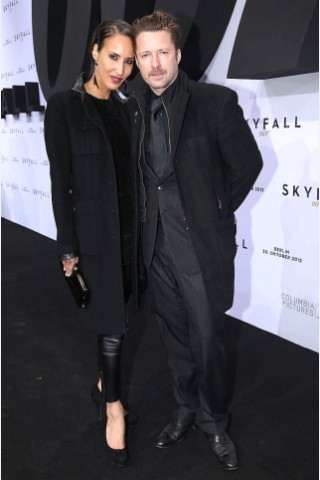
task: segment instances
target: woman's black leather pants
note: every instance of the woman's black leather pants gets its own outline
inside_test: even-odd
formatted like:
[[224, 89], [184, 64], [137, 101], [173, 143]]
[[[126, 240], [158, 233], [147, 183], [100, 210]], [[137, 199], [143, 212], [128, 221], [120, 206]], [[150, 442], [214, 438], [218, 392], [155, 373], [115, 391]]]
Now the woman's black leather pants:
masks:
[[119, 400], [121, 395], [121, 354], [124, 335], [98, 335], [98, 349], [100, 377], [102, 381], [102, 393], [104, 402], [114, 402]]

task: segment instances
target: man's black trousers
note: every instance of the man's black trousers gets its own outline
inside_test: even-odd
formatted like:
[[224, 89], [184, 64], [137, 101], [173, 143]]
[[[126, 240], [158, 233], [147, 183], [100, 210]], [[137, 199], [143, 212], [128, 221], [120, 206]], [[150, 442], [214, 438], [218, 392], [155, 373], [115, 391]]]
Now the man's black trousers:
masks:
[[191, 242], [168, 241], [160, 220], [157, 235], [154, 255], [149, 273], [149, 280], [153, 297], [153, 312], [159, 324], [167, 354], [168, 362], [174, 384], [174, 397], [178, 405], [177, 418], [186, 423], [197, 423], [204, 432], [214, 434], [222, 433], [227, 430], [228, 419], [225, 409], [226, 364], [224, 338], [224, 315], [217, 317], [212, 316], [201, 272]]

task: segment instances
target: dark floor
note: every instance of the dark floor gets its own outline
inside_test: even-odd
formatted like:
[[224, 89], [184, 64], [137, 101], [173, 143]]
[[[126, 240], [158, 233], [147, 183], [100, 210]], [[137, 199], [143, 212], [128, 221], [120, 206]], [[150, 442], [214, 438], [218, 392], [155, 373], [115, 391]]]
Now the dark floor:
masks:
[[229, 384], [231, 421], [230, 432], [237, 445], [242, 466], [237, 472], [225, 472], [212, 455], [201, 431], [193, 431], [181, 444], [164, 451], [153, 447], [155, 437], [167, 421], [174, 407], [164, 353], [158, 333], [149, 316], [148, 297], [141, 313], [131, 316], [131, 327], [127, 336], [124, 363], [124, 385], [131, 384], [127, 392], [131, 409], [139, 414], [140, 422], [129, 430], [130, 464], [123, 470], [110, 465], [105, 454], [102, 429], [96, 420], [94, 407], [91, 403], [90, 390], [97, 377], [96, 364], [96, 339], [84, 323], [78, 321], [78, 312], [56, 261], [55, 242], [32, 231], [6, 220], [2, 220], [2, 455], [2, 475], [4, 480], [99, 480], [114, 479], [135, 480], [219, 480], [231, 477], [237, 480], [318, 480], [318, 358], [317, 354], [229, 317], [226, 321], [229, 358]]

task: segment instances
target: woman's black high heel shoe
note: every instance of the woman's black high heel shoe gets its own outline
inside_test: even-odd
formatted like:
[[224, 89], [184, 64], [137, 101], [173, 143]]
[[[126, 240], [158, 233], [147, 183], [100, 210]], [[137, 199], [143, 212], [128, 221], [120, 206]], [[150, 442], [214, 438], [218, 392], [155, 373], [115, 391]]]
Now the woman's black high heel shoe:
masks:
[[122, 467], [126, 466], [128, 459], [128, 452], [127, 447], [126, 447], [122, 449], [112, 449], [106, 442], [106, 447], [109, 455], [111, 459], [112, 463], [118, 467]]
[[[124, 467], [127, 463], [129, 457], [128, 453], [127, 442], [127, 434], [128, 428], [126, 418], [124, 418], [125, 424], [125, 442], [126, 446], [124, 448], [120, 449], [114, 449], [109, 446], [105, 437], [105, 439], [107, 452], [113, 464], [119, 467]], [[103, 415], [105, 419], [104, 426], [104, 432], [106, 432], [107, 422], [107, 418], [105, 408], [105, 403], [101, 410]]]
[[128, 452], [126, 437], [127, 431], [127, 423], [125, 420], [125, 436], [126, 446], [122, 449], [114, 449], [110, 447], [106, 440], [106, 446], [108, 454], [110, 457], [113, 464], [119, 467], [123, 467], [126, 466], [129, 457]]
[[[109, 455], [113, 464], [120, 467], [125, 466], [128, 460], [128, 450], [126, 445], [123, 449], [114, 449], [110, 447], [106, 440], [106, 448]], [[91, 396], [96, 405], [98, 409], [98, 420], [101, 421], [105, 418], [104, 427], [106, 429], [107, 418], [106, 415], [106, 406], [103, 400], [102, 394], [96, 383], [91, 390]], [[126, 411], [125, 416], [125, 422], [126, 434], [127, 432], [128, 418], [128, 414]]]

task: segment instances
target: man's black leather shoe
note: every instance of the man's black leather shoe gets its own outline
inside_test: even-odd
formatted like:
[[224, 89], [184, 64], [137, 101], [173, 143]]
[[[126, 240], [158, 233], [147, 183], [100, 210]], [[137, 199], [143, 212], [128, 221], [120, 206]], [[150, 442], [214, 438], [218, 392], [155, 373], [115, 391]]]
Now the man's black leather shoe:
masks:
[[185, 437], [188, 431], [192, 427], [192, 423], [182, 423], [179, 419], [175, 419], [166, 426], [157, 438], [155, 443], [156, 447], [161, 448], [167, 448], [173, 445], [182, 441]]
[[226, 470], [236, 470], [239, 466], [236, 450], [235, 446], [228, 433], [227, 432], [217, 435], [207, 434], [207, 437], [214, 454]]

